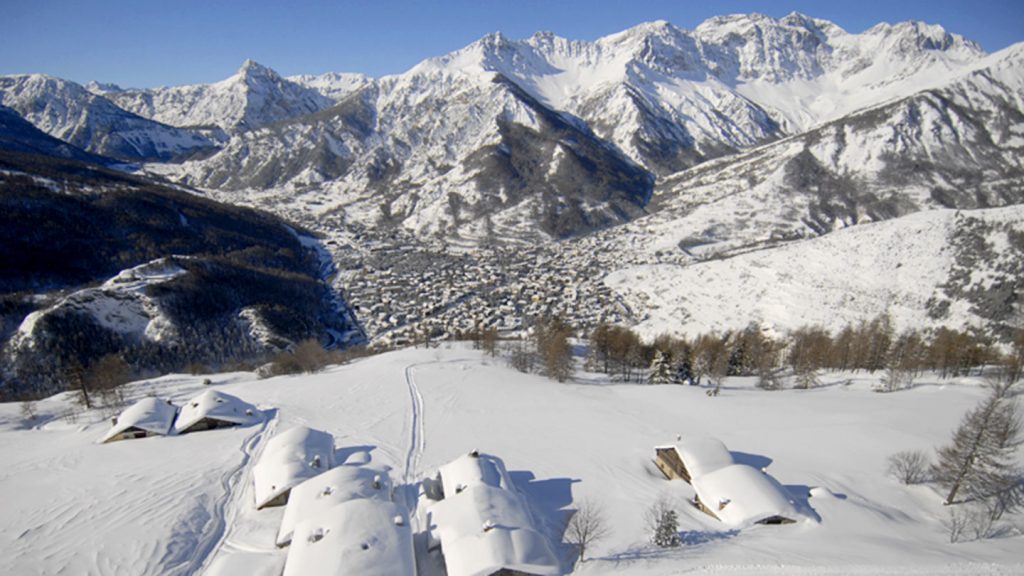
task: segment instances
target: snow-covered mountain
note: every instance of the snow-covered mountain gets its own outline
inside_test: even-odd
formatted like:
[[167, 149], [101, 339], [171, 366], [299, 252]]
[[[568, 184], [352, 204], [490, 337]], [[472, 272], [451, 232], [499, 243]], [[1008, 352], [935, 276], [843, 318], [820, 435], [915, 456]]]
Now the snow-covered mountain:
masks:
[[[274, 71], [251, 60], [246, 60], [234, 75], [218, 83], [138, 90], [118, 90], [104, 93], [117, 105], [141, 116], [174, 126], [194, 128], [218, 128], [228, 134], [249, 130], [318, 111], [331, 106], [335, 101], [317, 90], [283, 78]], [[331, 88], [330, 95], [338, 91], [338, 82], [329, 77], [321, 80], [318, 85]]]
[[617, 224], [639, 215], [650, 196], [653, 177], [596, 136], [585, 125], [547, 107], [501, 73], [446, 69], [424, 64], [403, 75], [386, 78], [318, 114], [239, 135], [208, 161], [189, 162], [182, 167], [188, 181], [205, 188], [234, 190], [284, 188], [282, 196], [303, 197], [330, 210], [343, 208], [358, 220], [386, 225], [400, 224], [421, 233], [480, 238], [496, 234], [508, 237], [563, 237]]
[[694, 34], [702, 48], [709, 69], [713, 74], [768, 111], [791, 134], [857, 110], [943, 82], [952, 74], [986, 55], [975, 43], [945, 31], [941, 26], [914, 22], [904, 22], [894, 25], [882, 23], [860, 34], [850, 34], [831, 22], [794, 13], [779, 20], [757, 14], [728, 16], [709, 19], [695, 29]]
[[76, 83], [40, 74], [0, 76], [0, 104], [13, 110], [47, 134], [93, 153], [127, 161], [169, 161], [210, 151], [214, 143], [196, 132], [168, 126], [123, 110], [104, 97], [92, 93]]
[[[714, 18], [687, 32], [666, 22], [647, 23], [591, 42], [571, 41], [543, 32], [519, 42], [494, 33], [458, 51], [422, 62], [408, 72], [374, 81], [359, 76], [333, 75], [295, 78], [298, 82], [340, 99], [338, 106], [236, 136], [216, 156], [159, 172], [217, 192], [223, 199], [246, 202], [254, 198], [308, 208], [305, 217], [343, 209], [349, 219], [370, 225], [398, 223], [421, 234], [476, 241], [497, 232], [518, 238], [559, 237], [593, 230], [640, 215], [647, 193], [630, 163], [665, 179], [680, 170], [822, 126], [857, 111], [944, 84], [983, 60], [985, 54], [974, 44], [939, 27], [915, 23], [879, 25], [861, 34], [850, 34], [832, 23], [795, 14], [779, 19], [755, 14]], [[612, 174], [626, 175], [630, 209], [605, 204], [624, 186], [620, 177], [609, 179], [607, 169], [577, 171], [571, 178], [556, 174], [567, 142], [592, 142], [583, 164], [610, 167]], [[527, 134], [534, 142], [527, 151], [516, 145]], [[560, 143], [553, 146], [551, 128], [557, 124]], [[583, 196], [573, 188], [597, 191]]]
[[[792, 137], [674, 175], [661, 182], [650, 207], [651, 215], [581, 242], [580, 250], [625, 246], [622, 264], [606, 282], [627, 301], [649, 336], [661, 331], [690, 332], [742, 328], [754, 320], [785, 330], [812, 323], [833, 327], [891, 310], [901, 326], [975, 326], [999, 332], [1013, 325], [1023, 270], [1004, 261], [1024, 258], [1019, 238], [1024, 226], [1024, 45], [1017, 45], [981, 60], [944, 85], [853, 113]], [[857, 226], [883, 220], [885, 225]]]
[[12, 110], [0, 105], [0, 149], [21, 153], [38, 154], [101, 164], [109, 164], [112, 160], [89, 153], [81, 149], [49, 135], [41, 131]]
[[948, 208], [970, 209], [1024, 204], [1024, 45], [1016, 45], [983, 59], [945, 85], [851, 114], [792, 137], [737, 156], [714, 161], [662, 180], [649, 217], [611, 233], [621, 242], [628, 235], [643, 253], [719, 255], [740, 249], [747, 250], [770, 243], [820, 234], [860, 223], [892, 218], [927, 209]]
[[639, 163], [663, 175], [713, 158], [796, 132], [863, 107], [915, 91], [984, 56], [976, 45], [939, 27], [910, 22], [894, 26], [882, 24], [860, 34], [849, 34], [831, 22], [794, 14], [781, 19], [755, 14], [712, 18], [689, 32], [666, 22], [647, 23], [591, 42], [572, 41], [544, 32], [522, 41], [513, 41], [500, 34], [490, 35], [462, 50], [425, 62], [421, 67], [499, 72], [510, 78], [548, 106], [578, 116]]

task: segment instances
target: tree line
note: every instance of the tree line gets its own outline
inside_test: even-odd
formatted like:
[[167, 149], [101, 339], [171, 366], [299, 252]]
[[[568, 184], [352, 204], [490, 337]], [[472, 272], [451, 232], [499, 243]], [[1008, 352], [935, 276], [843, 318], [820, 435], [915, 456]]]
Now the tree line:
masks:
[[[601, 322], [584, 336], [584, 370], [606, 374], [618, 381], [640, 383], [706, 385], [717, 389], [727, 376], [756, 377], [758, 386], [768, 390], [782, 389], [788, 382], [799, 389], [818, 386], [821, 371], [882, 373], [876, 389], [888, 392], [910, 387], [915, 379], [926, 371], [943, 378], [980, 374], [984, 367], [998, 365], [1011, 381], [1020, 380], [1024, 366], [1024, 329], [1018, 329], [1010, 343], [996, 341], [984, 332], [943, 327], [927, 330], [907, 329], [897, 333], [890, 315], [884, 314], [843, 327], [834, 333], [822, 327], [805, 327], [777, 334], [753, 322], [743, 330], [705, 333], [688, 338], [662, 335], [647, 343], [631, 328]], [[502, 352], [512, 367], [523, 372], [538, 372], [561, 382], [571, 378], [574, 369], [572, 341], [580, 335], [560, 317], [535, 319], [523, 338], [499, 345], [498, 331], [490, 327], [461, 334], [457, 339], [469, 339], [492, 355]]]
[[990, 336], [980, 332], [942, 327], [927, 331], [912, 329], [897, 332], [889, 314], [883, 314], [871, 319], [848, 325], [833, 333], [821, 327], [803, 327], [784, 334], [776, 334], [755, 323], [742, 330], [702, 334], [687, 339], [664, 335], [647, 344], [630, 328], [601, 323], [590, 332], [586, 368], [629, 382], [705, 384], [717, 387], [726, 376], [754, 376], [763, 389], [782, 388], [784, 373], [791, 373], [795, 387], [813, 387], [821, 370], [882, 373], [879, 390], [890, 391], [906, 387], [922, 372], [930, 371], [942, 378], [964, 376], [985, 366], [997, 364], [1004, 366], [1012, 380], [1019, 379], [1024, 361], [1024, 330], [1018, 330], [1006, 353]]

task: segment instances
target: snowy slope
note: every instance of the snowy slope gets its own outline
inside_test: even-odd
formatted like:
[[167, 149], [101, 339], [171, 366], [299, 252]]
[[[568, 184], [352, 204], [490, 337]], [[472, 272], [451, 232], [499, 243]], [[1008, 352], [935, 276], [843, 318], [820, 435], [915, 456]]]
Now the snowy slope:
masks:
[[26, 316], [6, 346], [4, 352], [16, 358], [23, 350], [34, 348], [35, 332], [42, 319], [48, 316], [80, 315], [90, 317], [97, 326], [118, 334], [131, 341], [143, 339], [155, 341], [172, 340], [179, 336], [176, 326], [161, 308], [159, 301], [148, 294], [152, 286], [166, 282], [187, 272], [169, 258], [162, 258], [157, 260], [128, 269], [98, 286], [74, 291], [47, 308], [33, 312]]
[[[1020, 535], [949, 545], [940, 494], [928, 486], [904, 487], [885, 475], [885, 458], [899, 449], [929, 449], [946, 441], [965, 409], [984, 395], [974, 380], [934, 384], [927, 377], [913, 390], [884, 395], [871, 392], [867, 379], [805, 391], [764, 392], [741, 380], [728, 380], [719, 398], [708, 398], [700, 388], [677, 386], [598, 385], [586, 382], [559, 384], [493, 364], [478, 352], [460, 347], [392, 352], [307, 376], [256, 380], [248, 373], [213, 376], [216, 387], [262, 408], [267, 421], [259, 425], [100, 445], [95, 443], [110, 424], [101, 414], [90, 412], [71, 424], [57, 417], [70, 402], [62, 395], [38, 402], [39, 418], [29, 427], [20, 421], [17, 404], [0, 405], [0, 454], [6, 463], [0, 486], [19, 498], [7, 499], [0, 521], [0, 571], [12, 574], [280, 574], [287, 553], [273, 544], [283, 509], [254, 510], [251, 495], [251, 467], [274, 432], [299, 424], [325, 429], [338, 438], [338, 460], [393, 468], [392, 477], [416, 482], [473, 448], [502, 456], [518, 489], [526, 495], [549, 538], [557, 539], [555, 526], [585, 498], [604, 507], [611, 529], [584, 568], [588, 574], [1009, 574], [1021, 572]], [[813, 518], [791, 526], [762, 526], [734, 531], [688, 505], [693, 490], [684, 482], [666, 482], [651, 462], [653, 446], [695, 432], [719, 437], [741, 462], [768, 469], [798, 503], [811, 509]], [[666, 551], [651, 547], [643, 526], [643, 510], [665, 496], [679, 513], [683, 547]], [[130, 387], [132, 397], [154, 394], [180, 403], [201, 389], [202, 376], [169, 376]], [[419, 548], [421, 576], [441, 576], [434, 559]], [[399, 499], [400, 505], [414, 506], [414, 500]], [[425, 528], [414, 515], [413, 529]], [[416, 492], [399, 486], [399, 494]]]
[[[174, 126], [201, 128], [218, 127], [228, 134], [260, 127], [324, 109], [335, 102], [317, 90], [283, 78], [274, 71], [251, 60], [246, 60], [234, 75], [218, 83], [138, 90], [123, 90], [105, 93], [107, 97], [123, 108], [145, 117]], [[328, 84], [332, 79], [326, 78], [321, 82]]]
[[213, 148], [213, 142], [198, 133], [162, 124], [123, 110], [105, 98], [91, 93], [81, 86], [72, 82], [39, 74], [0, 77], [0, 104], [12, 109], [47, 134], [93, 153], [129, 161], [171, 161], [209, 151]]
[[[781, 332], [806, 326], [821, 326], [833, 331], [886, 312], [891, 314], [897, 330], [941, 326], [993, 328], [999, 323], [1009, 321], [1014, 306], [1000, 299], [1024, 289], [1024, 272], [1018, 262], [1024, 262], [1024, 244], [1019, 239], [1024, 229], [1024, 209], [1012, 208], [969, 211], [936, 210], [918, 213], [895, 220], [852, 227], [822, 236], [720, 259], [715, 258], [688, 264], [654, 264], [625, 267], [608, 275], [604, 282], [624, 298], [639, 318], [638, 330], [650, 339], [662, 333], [685, 334], [743, 329], [753, 321]], [[997, 318], [988, 313], [991, 308], [1003, 310]], [[986, 303], [986, 294], [999, 303]]]

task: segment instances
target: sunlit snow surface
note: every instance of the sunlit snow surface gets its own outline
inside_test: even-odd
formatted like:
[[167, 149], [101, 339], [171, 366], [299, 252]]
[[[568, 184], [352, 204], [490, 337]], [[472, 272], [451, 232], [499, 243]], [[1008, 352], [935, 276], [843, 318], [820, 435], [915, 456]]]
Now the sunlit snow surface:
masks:
[[[518, 489], [528, 497], [549, 538], [557, 538], [555, 528], [582, 497], [598, 502], [607, 512], [611, 534], [593, 548], [587, 574], [1019, 574], [1023, 569], [1020, 535], [949, 545], [940, 493], [928, 486], [905, 487], [885, 475], [886, 457], [897, 450], [932, 448], [945, 442], [965, 410], [984, 396], [978, 379], [941, 381], [925, 376], [913, 390], [891, 394], [870, 392], [871, 377], [861, 374], [823, 375], [823, 388], [807, 391], [763, 392], [746, 379], [728, 379], [720, 396], [712, 398], [696, 387], [611, 384], [584, 373], [574, 383], [561, 384], [517, 372], [464, 346], [391, 352], [312, 375], [259, 380], [244, 373], [211, 376], [216, 388], [258, 406], [267, 418], [256, 425], [99, 445], [110, 421], [96, 410], [71, 423], [57, 416], [72, 405], [63, 394], [38, 402], [39, 417], [26, 426], [16, 403], [0, 405], [0, 487], [5, 495], [0, 516], [0, 574], [280, 574], [287, 551], [274, 545], [283, 509], [254, 510], [250, 469], [274, 432], [300, 424], [320, 428], [336, 436], [338, 461], [392, 468], [400, 506], [416, 506], [415, 490], [401, 488], [403, 476], [416, 482], [473, 448], [502, 456]], [[693, 494], [687, 483], [666, 481], [652, 463], [653, 446], [674, 442], [678, 434], [712, 435], [723, 441], [738, 462], [766, 468], [799, 504], [809, 506], [821, 521], [733, 530], [686, 504]], [[642, 514], [660, 495], [669, 498], [680, 514], [681, 548], [665, 551], [649, 545]], [[168, 376], [128, 387], [132, 399], [153, 394], [180, 404], [200, 391], [204, 376]], [[421, 575], [438, 576], [437, 563], [419, 551]], [[423, 531], [422, 518], [413, 517], [413, 530]]]

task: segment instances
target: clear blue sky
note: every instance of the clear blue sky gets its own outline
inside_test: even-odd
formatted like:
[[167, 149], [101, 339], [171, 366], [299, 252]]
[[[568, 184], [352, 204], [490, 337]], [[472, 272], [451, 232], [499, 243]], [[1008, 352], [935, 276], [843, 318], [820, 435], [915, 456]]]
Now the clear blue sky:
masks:
[[938, 24], [978, 42], [990, 53], [1024, 39], [1024, 0], [864, 0], [824, 1], [572, 0], [333, 1], [291, 0], [0, 0], [3, 24], [0, 36], [0, 74], [41, 72], [81, 82], [96, 80], [137, 87], [211, 82], [230, 76], [247, 57], [287, 74], [334, 72], [363, 72], [374, 76], [402, 72], [425, 58], [459, 49], [489, 32], [500, 31], [513, 38], [524, 38], [539, 30], [549, 30], [566, 38], [591, 40], [646, 21], [664, 19], [688, 30], [713, 15], [748, 12], [782, 16], [794, 10], [835, 22], [850, 32], [859, 32], [881, 21], [894, 22], [913, 19]]

